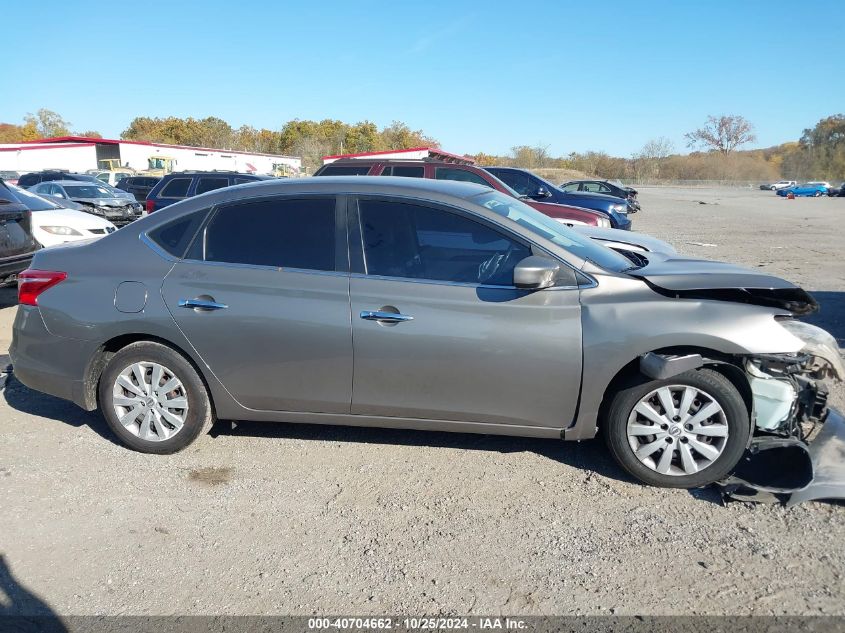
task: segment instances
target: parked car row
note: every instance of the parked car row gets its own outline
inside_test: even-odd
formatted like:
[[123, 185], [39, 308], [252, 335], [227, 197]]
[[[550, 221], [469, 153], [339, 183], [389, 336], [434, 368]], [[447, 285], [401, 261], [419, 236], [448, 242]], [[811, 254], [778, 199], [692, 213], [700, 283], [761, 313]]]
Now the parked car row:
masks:
[[343, 175], [356, 175], [395, 176], [470, 182], [486, 186], [512, 197], [522, 200], [542, 213], [560, 222], [571, 225], [583, 225], [630, 230], [631, 224], [628, 214], [638, 210], [625, 199], [593, 192], [566, 192], [527, 170], [507, 167], [481, 167], [474, 165], [432, 160], [362, 159], [357, 158], [340, 160], [324, 165], [315, 172], [316, 177]]
[[832, 187], [827, 183], [815, 182], [810, 182], [779, 189], [776, 191], [776, 195], [784, 197], [794, 196], [795, 197], [817, 197], [828, 196], [829, 192]]
[[827, 181], [810, 181], [801, 184], [796, 181], [782, 180], [775, 183], [759, 185], [761, 190], [773, 190], [777, 195], [787, 197], [791, 194], [794, 196], [811, 197], [820, 197], [824, 196], [837, 197], [845, 197], [845, 182], [838, 187], [833, 185]]

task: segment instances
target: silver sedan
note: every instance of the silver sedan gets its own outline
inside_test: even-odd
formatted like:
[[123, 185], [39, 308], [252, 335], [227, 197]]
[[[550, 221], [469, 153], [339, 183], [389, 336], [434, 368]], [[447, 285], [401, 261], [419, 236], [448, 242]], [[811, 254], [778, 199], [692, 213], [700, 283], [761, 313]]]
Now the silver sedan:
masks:
[[386, 177], [322, 178], [253, 183], [214, 191], [168, 207], [94, 243], [39, 252], [19, 282], [19, 307], [11, 350], [15, 374], [25, 385], [71, 400], [87, 410], [100, 409], [117, 438], [131, 449], [169, 454], [190, 444], [214, 418], [388, 427], [583, 440], [594, 437], [600, 427], [613, 455], [628, 472], [650, 485], [699, 487], [730, 474], [749, 445], [775, 436], [805, 443], [802, 424], [824, 420], [834, 430], [842, 419], [824, 406], [822, 379], [844, 376], [835, 341], [826, 333], [795, 318], [817, 309], [812, 296], [785, 280], [719, 262], [678, 258], [670, 253], [606, 248], [508, 196], [475, 184]]

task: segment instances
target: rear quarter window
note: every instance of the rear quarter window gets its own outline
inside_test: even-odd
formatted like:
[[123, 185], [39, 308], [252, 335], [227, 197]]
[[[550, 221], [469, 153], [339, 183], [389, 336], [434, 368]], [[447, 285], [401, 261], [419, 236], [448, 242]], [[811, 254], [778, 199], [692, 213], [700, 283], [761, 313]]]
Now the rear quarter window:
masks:
[[151, 230], [147, 235], [151, 240], [168, 253], [178, 258], [183, 257], [193, 237], [207, 214], [209, 210], [203, 210], [179, 218]]

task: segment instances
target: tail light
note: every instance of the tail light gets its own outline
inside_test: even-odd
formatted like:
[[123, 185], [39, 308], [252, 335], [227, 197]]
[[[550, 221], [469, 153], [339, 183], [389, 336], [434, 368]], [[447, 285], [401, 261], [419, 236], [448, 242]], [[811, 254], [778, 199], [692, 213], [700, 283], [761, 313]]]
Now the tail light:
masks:
[[18, 274], [18, 301], [20, 305], [38, 306], [37, 299], [40, 294], [61, 282], [67, 278], [67, 273], [58, 271], [48, 271], [33, 269], [28, 269]]
[[146, 199], [145, 202], [145, 209], [147, 214], [149, 214], [155, 211], [154, 205], [154, 201], [150, 199]]

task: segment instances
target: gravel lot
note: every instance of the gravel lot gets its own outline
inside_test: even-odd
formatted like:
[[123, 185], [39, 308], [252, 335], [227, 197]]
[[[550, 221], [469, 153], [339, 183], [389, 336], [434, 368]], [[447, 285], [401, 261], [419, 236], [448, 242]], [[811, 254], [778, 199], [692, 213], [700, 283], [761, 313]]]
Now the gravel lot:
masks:
[[[181, 454], [165, 457], [136, 454], [115, 444], [99, 415], [31, 391], [9, 378], [0, 405], [0, 551], [13, 576], [0, 573], [0, 611], [33, 613], [46, 609], [30, 592], [59, 614], [410, 614], [845, 614], [845, 504], [812, 502], [796, 508], [736, 503], [723, 506], [716, 491], [653, 490], [632, 482], [614, 465], [599, 442], [568, 444], [549, 441], [403, 431], [247, 423], [233, 431], [221, 423]], [[635, 228], [672, 242], [683, 254], [728, 260], [777, 272], [814, 292], [824, 307], [815, 319], [845, 344], [845, 260], [841, 252], [845, 199], [780, 199], [771, 193], [746, 189], [642, 189], [643, 211], [634, 217]], [[0, 355], [7, 348], [14, 311], [14, 291], [0, 291]], [[837, 406], [845, 405], [845, 389], [838, 387], [833, 395]]]

